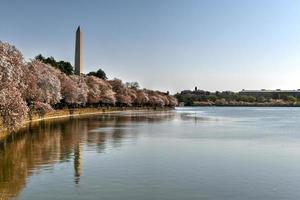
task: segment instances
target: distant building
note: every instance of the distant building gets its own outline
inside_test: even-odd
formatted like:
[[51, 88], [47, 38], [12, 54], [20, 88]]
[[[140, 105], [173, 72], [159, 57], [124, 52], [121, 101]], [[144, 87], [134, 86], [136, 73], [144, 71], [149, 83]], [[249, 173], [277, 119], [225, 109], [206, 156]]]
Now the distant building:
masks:
[[244, 95], [258, 97], [265, 97], [276, 98], [280, 98], [284, 96], [293, 96], [295, 97], [300, 96], [300, 89], [296, 90], [283, 90], [279, 89], [273, 90], [268, 90], [264, 89], [258, 90], [244, 90], [243, 88], [243, 90], [239, 92], [239, 94]]
[[208, 91], [200, 90], [196, 88], [194, 89], [196, 90], [191, 91], [193, 90], [185, 90], [181, 91], [180, 95], [181, 94], [184, 94], [182, 95], [187, 94], [202, 95], [210, 95], [210, 92]]
[[83, 72], [83, 35], [81, 31], [80, 26], [78, 26], [76, 33], [75, 50], [75, 65], [74, 63], [75, 69], [75, 74], [77, 75], [81, 75]]

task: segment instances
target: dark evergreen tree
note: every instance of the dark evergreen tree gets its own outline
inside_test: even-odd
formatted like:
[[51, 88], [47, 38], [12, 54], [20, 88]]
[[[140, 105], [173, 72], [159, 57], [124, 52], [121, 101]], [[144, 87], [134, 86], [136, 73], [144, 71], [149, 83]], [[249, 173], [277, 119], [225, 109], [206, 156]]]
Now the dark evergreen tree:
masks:
[[46, 64], [48, 64], [58, 69], [64, 73], [68, 75], [70, 75], [74, 74], [74, 69], [72, 65], [68, 62], [64, 61], [57, 61], [53, 58], [55, 57], [47, 57], [47, 58], [43, 56], [40, 54], [36, 56], [35, 59], [39, 60]]
[[107, 80], [107, 77], [105, 72], [101, 69], [100, 69], [95, 72], [93, 71], [88, 73], [87, 75], [90, 76], [95, 76], [101, 79], [106, 80]]

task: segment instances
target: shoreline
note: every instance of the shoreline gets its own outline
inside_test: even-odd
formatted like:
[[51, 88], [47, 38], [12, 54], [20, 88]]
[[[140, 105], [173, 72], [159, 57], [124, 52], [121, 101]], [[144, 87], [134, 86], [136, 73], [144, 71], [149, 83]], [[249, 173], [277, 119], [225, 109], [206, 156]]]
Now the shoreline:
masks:
[[165, 111], [175, 109], [171, 107], [158, 108], [150, 107], [111, 107], [109, 108], [81, 108], [67, 109], [63, 109], [55, 110], [46, 114], [42, 116], [41, 116], [37, 114], [36, 113], [31, 116], [31, 120], [29, 116], [28, 116], [23, 125], [20, 127], [15, 131], [9, 131], [5, 128], [3, 126], [1, 122], [0, 123], [0, 141], [4, 140], [9, 136], [13, 134], [15, 134], [22, 129], [26, 128], [29, 124], [34, 123], [39, 123], [39, 122], [52, 120], [66, 118], [75, 118], [83, 116], [88, 116], [105, 114], [109, 114], [121, 112], [132, 111]]
[[177, 106], [180, 107], [267, 107], [265, 108], [270, 107], [300, 107], [300, 105], [193, 105], [189, 106]]
[[209, 102], [198, 102], [192, 105], [186, 106], [185, 107], [223, 107], [300, 107], [300, 103], [281, 102], [277, 102], [261, 103], [240, 102], [225, 102], [221, 103]]
[[[42, 116], [40, 116], [36, 113], [31, 116], [31, 120], [28, 116], [23, 125], [14, 131], [9, 131], [5, 128], [4, 128], [0, 120], [0, 142], [4, 140], [9, 136], [16, 133], [22, 129], [26, 128], [29, 124], [34, 123], [40, 123], [38, 122], [53, 120], [67, 118], [75, 118], [83, 116], [87, 116], [107, 114], [117, 113], [129, 111], [164, 111], [176, 109], [171, 107], [160, 108], [148, 107], [116, 107], [104, 108], [83, 108], [65, 109], [61, 109], [55, 110]], [[184, 107], [188, 108], [197, 107], [267, 107], [265, 108], [272, 107], [300, 107], [300, 104], [261, 104], [218, 104], [210, 104], [205, 103], [201, 104], [188, 106], [177, 106], [184, 108]]]

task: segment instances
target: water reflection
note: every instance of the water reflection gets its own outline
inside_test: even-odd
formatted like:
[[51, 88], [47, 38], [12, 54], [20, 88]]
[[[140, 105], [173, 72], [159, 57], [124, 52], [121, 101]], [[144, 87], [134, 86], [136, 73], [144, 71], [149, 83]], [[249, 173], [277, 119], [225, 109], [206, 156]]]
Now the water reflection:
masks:
[[69, 119], [63, 119], [52, 121], [45, 121], [31, 124], [17, 134], [13, 135], [0, 143], [0, 199], [8, 199], [12, 197], [18, 196], [26, 184], [27, 179], [34, 173], [44, 169], [51, 170], [56, 163], [71, 162], [74, 166], [74, 183], [79, 184], [83, 169], [83, 151], [95, 151], [99, 153], [105, 152], [107, 148], [117, 148], [121, 146], [124, 138], [129, 137], [132, 139], [138, 137], [138, 131], [134, 129], [134, 126], [150, 123], [158, 123], [167, 120], [171, 120], [174, 116], [174, 112], [155, 112], [151, 113], [131, 112], [126, 113], [105, 115], [90, 117], [85, 117]]
[[82, 164], [81, 157], [81, 152], [82, 150], [79, 144], [77, 144], [74, 150], [74, 173], [75, 179], [74, 179], [76, 184], [78, 184], [80, 179], [81, 173], [81, 162]]

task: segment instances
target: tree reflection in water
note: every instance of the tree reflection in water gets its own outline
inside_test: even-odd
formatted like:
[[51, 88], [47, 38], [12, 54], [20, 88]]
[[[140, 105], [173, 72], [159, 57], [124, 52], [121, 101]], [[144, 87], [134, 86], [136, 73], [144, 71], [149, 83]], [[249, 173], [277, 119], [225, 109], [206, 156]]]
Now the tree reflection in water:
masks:
[[56, 163], [69, 162], [73, 162], [74, 166], [74, 184], [80, 184], [80, 177], [82, 174], [83, 164], [83, 152], [85, 148], [101, 153], [108, 148], [117, 148], [121, 146], [123, 138], [128, 135], [132, 138], [137, 138], [138, 133], [134, 126], [146, 123], [157, 123], [174, 118], [174, 112], [150, 112], [146, 113], [140, 112], [128, 112], [120, 114], [111, 114], [89, 117], [72, 118], [32, 123], [22, 130], [6, 139], [0, 143], [0, 200], [18, 196], [26, 184], [27, 179], [36, 171], [44, 169], [52, 169]]

